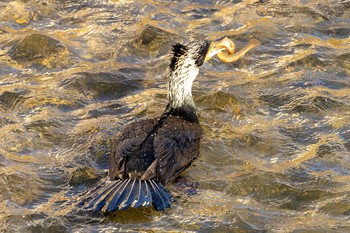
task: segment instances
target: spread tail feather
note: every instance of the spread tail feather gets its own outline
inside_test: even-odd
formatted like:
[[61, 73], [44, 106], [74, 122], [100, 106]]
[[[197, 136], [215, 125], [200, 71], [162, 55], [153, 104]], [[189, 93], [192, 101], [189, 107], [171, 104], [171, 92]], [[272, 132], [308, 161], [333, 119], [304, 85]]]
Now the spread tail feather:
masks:
[[168, 190], [160, 183], [154, 180], [128, 179], [123, 180], [109, 181], [103, 186], [94, 191], [82, 200], [78, 205], [85, 209], [93, 211], [112, 212], [119, 210], [125, 210], [131, 207], [136, 208], [143, 206], [152, 206], [157, 210], [163, 210], [170, 207], [172, 197]]

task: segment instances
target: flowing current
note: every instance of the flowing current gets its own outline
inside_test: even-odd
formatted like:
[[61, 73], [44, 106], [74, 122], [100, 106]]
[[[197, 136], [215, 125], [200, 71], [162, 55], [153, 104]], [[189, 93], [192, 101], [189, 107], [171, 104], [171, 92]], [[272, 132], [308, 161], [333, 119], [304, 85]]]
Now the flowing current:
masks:
[[[350, 232], [350, 0], [221, 0], [169, 1], [95, 0], [2, 0], [0, 4], [0, 232], [266, 232]], [[81, 192], [97, 185], [106, 175], [108, 167], [108, 156], [111, 140], [127, 123], [146, 118], [159, 117], [166, 105], [166, 70], [169, 62], [172, 45], [198, 39], [216, 40], [223, 37], [231, 38], [240, 50], [252, 38], [258, 39], [262, 44], [234, 63], [224, 63], [215, 58], [205, 64], [193, 86], [193, 93], [205, 136], [201, 146], [200, 157], [183, 175], [193, 182], [198, 182], [197, 194], [188, 197], [181, 188], [167, 185], [177, 200], [168, 211], [158, 212], [150, 208], [132, 209], [105, 216], [87, 214], [80, 211], [72, 203]]]

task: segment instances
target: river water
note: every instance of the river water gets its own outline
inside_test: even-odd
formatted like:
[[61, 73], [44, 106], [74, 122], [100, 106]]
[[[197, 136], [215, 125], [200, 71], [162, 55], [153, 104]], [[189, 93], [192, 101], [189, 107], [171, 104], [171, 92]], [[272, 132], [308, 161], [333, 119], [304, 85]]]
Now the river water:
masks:
[[[71, 0], [2, 0], [0, 7], [0, 232], [266, 232], [350, 232], [350, 0], [246, 0], [193, 1]], [[205, 64], [194, 84], [193, 91], [205, 136], [201, 148], [201, 157], [183, 174], [190, 180], [198, 182], [197, 194], [188, 197], [179, 187], [168, 186], [177, 200], [168, 211], [157, 212], [149, 208], [121, 211], [109, 216], [92, 215], [81, 212], [72, 203], [81, 192], [96, 185], [107, 174], [110, 139], [130, 121], [160, 116], [166, 104], [166, 71], [172, 44], [199, 39], [215, 40], [226, 36], [234, 40], [238, 48], [242, 48], [253, 37], [262, 43], [240, 60], [232, 64], [223, 63], [215, 58]]]

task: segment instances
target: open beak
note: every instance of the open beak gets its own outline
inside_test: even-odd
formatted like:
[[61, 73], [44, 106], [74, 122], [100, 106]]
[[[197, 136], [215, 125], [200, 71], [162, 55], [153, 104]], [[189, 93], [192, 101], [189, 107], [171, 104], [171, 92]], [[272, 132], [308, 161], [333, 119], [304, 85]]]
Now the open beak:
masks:
[[218, 41], [214, 41], [210, 44], [205, 60], [206, 61], [210, 60], [212, 57], [221, 52], [225, 50], [227, 50], [228, 53], [233, 54], [235, 50], [235, 44], [231, 40], [226, 37], [225, 38]]

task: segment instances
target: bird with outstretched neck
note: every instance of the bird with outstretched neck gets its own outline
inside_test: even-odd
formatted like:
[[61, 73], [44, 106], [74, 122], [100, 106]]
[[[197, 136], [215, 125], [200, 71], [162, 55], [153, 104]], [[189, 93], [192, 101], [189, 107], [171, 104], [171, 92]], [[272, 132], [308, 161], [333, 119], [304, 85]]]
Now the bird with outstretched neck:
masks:
[[[109, 164], [109, 180], [104, 183], [94, 190], [86, 194], [79, 204], [84, 209], [95, 211], [111, 212], [144, 206], [152, 206], [157, 210], [163, 210], [170, 207], [172, 198], [170, 192], [165, 188], [166, 184], [173, 180], [183, 171], [198, 157], [200, 143], [203, 133], [197, 116], [195, 104], [192, 95], [192, 85], [199, 72], [199, 68], [208, 60], [215, 55], [221, 56], [223, 61], [236, 60], [248, 52], [234, 54], [234, 43], [227, 38], [213, 42], [203, 41], [194, 41], [185, 45], [179, 44], [173, 45], [173, 56], [170, 62], [168, 74], [168, 103], [164, 112], [159, 119], [147, 119], [129, 124], [117, 137], [116, 141], [112, 145]], [[256, 43], [248, 48], [250, 49], [256, 46]]]

